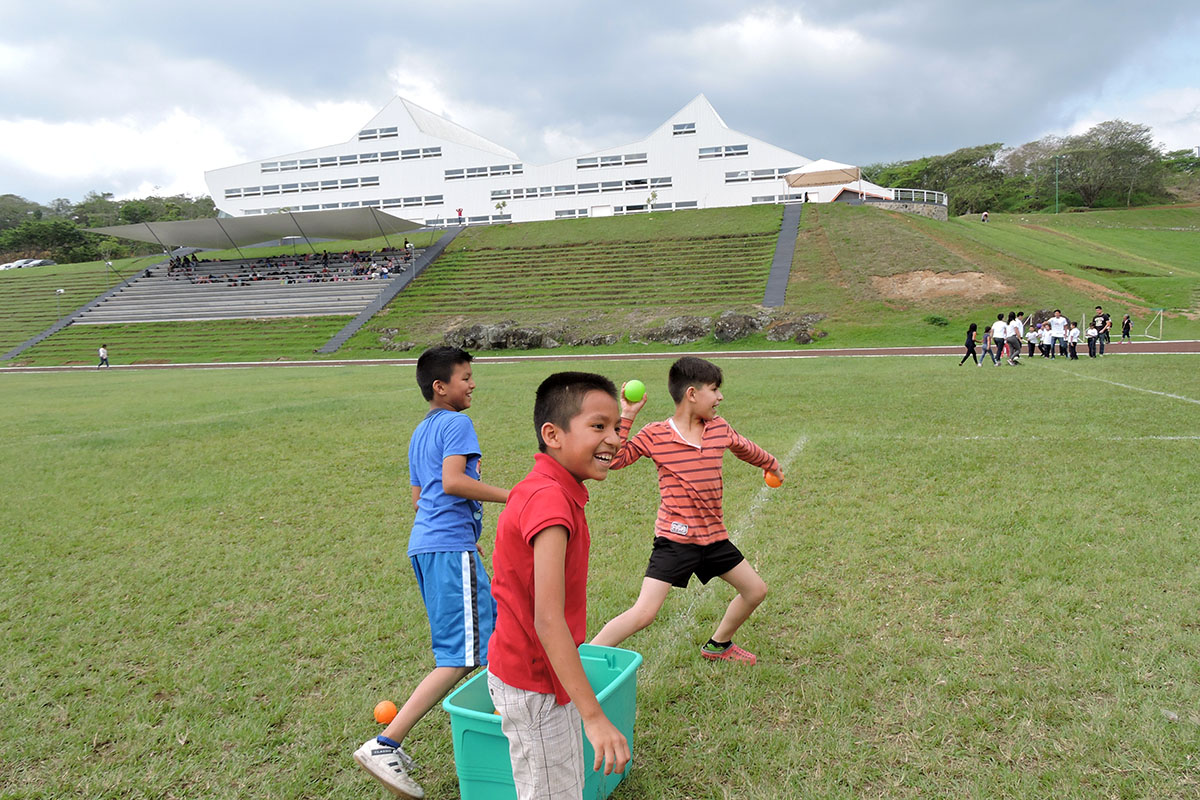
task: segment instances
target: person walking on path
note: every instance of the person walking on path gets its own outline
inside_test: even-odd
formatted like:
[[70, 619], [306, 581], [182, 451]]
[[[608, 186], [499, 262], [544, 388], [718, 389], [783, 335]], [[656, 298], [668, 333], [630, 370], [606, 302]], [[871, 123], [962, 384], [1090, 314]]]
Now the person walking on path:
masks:
[[1007, 324], [1007, 342], [1009, 354], [1009, 364], [1015, 366], [1020, 364], [1019, 358], [1021, 350], [1021, 339], [1024, 333], [1023, 317], [1011, 312], [1009, 313]]
[[101, 367], [109, 368], [110, 367], [107, 348], [106, 344], [102, 344], [98, 350], [99, 361], [97, 365], [97, 370]]
[[1111, 316], [1103, 311], [1101, 306], [1096, 306], [1093, 320], [1093, 324], [1097, 331], [1098, 356], [1102, 357], [1105, 353], [1105, 346], [1110, 340], [1110, 333], [1112, 325]]
[[1120, 343], [1123, 344], [1132, 342], [1131, 335], [1132, 322], [1130, 314], [1125, 314], [1122, 321], [1121, 328], [1121, 338]]
[[1077, 346], [1080, 336], [1080, 332], [1077, 324], [1072, 323], [1067, 335], [1068, 349], [1068, 358], [1071, 360], [1078, 360], [1077, 350]]
[[1004, 315], [1001, 311], [997, 316], [996, 322], [992, 323], [991, 330], [992, 343], [995, 347], [995, 352], [993, 360], [996, 366], [999, 366], [1004, 355], [1004, 350], [1007, 338], [1007, 324], [1005, 321]]
[[976, 346], [977, 324], [971, 323], [967, 332], [965, 341], [966, 353], [960, 361], [960, 367], [969, 356], [978, 367], [979, 359], [976, 354]]

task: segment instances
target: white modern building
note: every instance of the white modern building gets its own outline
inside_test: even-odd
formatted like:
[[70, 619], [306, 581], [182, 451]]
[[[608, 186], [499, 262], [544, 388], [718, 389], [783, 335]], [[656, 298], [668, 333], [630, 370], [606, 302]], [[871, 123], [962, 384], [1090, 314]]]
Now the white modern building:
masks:
[[729, 128], [703, 95], [698, 96], [641, 141], [540, 165], [527, 164], [514, 152], [397, 96], [347, 142], [208, 171], [205, 178], [218, 209], [231, 217], [281, 212], [373, 207], [407, 219], [431, 225], [456, 224], [460, 216], [468, 224], [607, 216], [657, 210], [723, 207], [794, 201], [827, 202], [850, 197], [894, 198], [893, 191], [865, 181], [793, 189], [782, 177], [812, 160]]

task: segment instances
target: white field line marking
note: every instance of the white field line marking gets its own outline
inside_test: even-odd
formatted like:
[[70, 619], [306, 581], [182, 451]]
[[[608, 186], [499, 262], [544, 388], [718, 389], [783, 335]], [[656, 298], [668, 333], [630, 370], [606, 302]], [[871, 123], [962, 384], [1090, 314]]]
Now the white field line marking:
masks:
[[[654, 641], [663, 645], [676, 646], [679, 641], [683, 639], [683, 630], [690, 622], [696, 622], [693, 613], [697, 605], [712, 594], [715, 581], [710, 581], [708, 585], [703, 585], [694, 591], [692, 599], [686, 608], [676, 613], [668, 620], [652, 623], [648, 631], [658, 628]], [[742, 530], [748, 531], [753, 528], [762, 507], [773, 490], [764, 484], [757, 490], [745, 515], [745, 520], [736, 525], [727, 525], [733, 540], [735, 531], [741, 541], [746, 540]], [[801, 435], [789, 451], [780, 461], [780, 466], [786, 477], [792, 463], [807, 444], [808, 436]], [[651, 677], [664, 659], [645, 660], [643, 671], [648, 673], [647, 678]], [[714, 628], [719, 621], [719, 618], [711, 621]]]
[[[990, 441], [1027, 442], [1046, 441], [1050, 442], [1071, 441], [1078, 441], [1077, 437], [1065, 436], [1041, 436], [1037, 435], [1019, 436], [990, 435], [954, 436], [937, 435], [924, 437], [918, 437], [903, 435], [883, 434], [873, 437], [867, 435], [856, 435], [862, 438], [877, 438], [895, 441], [905, 441], [909, 442], [918, 440], [927, 441]], [[1088, 441], [1129, 442], [1158, 440], [1161, 441], [1179, 441], [1200, 440], [1200, 435], [1177, 435], [1108, 436], [1100, 437], [1088, 437]]]
[[1098, 377], [1077, 372], [1072, 372], [1071, 375], [1075, 377], [1103, 382], [1118, 387], [1183, 401], [1195, 404], [1200, 405], [1200, 400], [1195, 399], [1181, 395], [1172, 394], [1130, 385], [1117, 382]]

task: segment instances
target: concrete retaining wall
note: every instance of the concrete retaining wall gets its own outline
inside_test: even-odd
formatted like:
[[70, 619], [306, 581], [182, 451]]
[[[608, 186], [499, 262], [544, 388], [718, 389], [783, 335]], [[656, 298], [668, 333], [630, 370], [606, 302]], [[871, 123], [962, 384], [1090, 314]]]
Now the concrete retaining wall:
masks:
[[934, 203], [925, 203], [905, 201], [875, 200], [869, 200], [868, 203], [873, 206], [889, 210], [915, 214], [923, 216], [940, 221], [948, 221], [948, 210], [947, 206]]

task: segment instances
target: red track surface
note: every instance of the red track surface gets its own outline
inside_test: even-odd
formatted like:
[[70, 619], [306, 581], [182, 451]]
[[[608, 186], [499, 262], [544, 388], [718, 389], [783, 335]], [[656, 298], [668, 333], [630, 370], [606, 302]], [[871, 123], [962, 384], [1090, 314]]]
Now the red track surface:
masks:
[[[891, 347], [787, 350], [668, 352], [658, 353], [602, 354], [522, 355], [518, 352], [477, 356], [474, 361], [483, 363], [562, 362], [606, 360], [635, 360], [674, 359], [684, 355], [694, 355], [713, 359], [760, 358], [791, 359], [825, 357], [961, 356], [965, 351], [962, 345], [927, 347]], [[240, 362], [222, 362], [179, 364], [144, 364], [114, 365], [112, 369], [131, 370], [195, 369], [214, 369], [268, 367], [379, 365], [415, 366], [416, 357], [394, 359], [339, 359], [304, 361]], [[1144, 341], [1125, 344], [1110, 343], [1106, 349], [1106, 355], [1161, 354], [1200, 354], [1200, 340], [1180, 340], [1176, 341]], [[0, 367], [0, 373], [31, 373], [94, 370], [95, 365], [72, 365], [68, 366], [20, 367]], [[1086, 358], [1086, 349], [1081, 346], [1081, 359]]]

